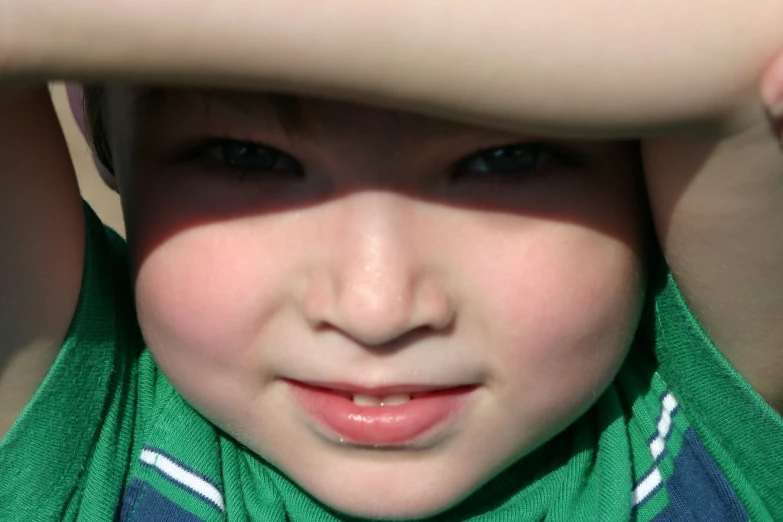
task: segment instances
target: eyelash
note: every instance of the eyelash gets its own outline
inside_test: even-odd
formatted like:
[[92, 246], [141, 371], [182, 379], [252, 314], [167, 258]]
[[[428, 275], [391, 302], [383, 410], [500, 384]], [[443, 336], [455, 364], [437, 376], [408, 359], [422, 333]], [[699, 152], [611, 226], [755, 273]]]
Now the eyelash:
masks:
[[[577, 167], [585, 165], [583, 159], [574, 151], [557, 145], [538, 142], [527, 142], [488, 148], [475, 152], [458, 161], [451, 171], [451, 179], [456, 182], [478, 179], [490, 182], [522, 180], [535, 173], [558, 167]], [[274, 174], [299, 179], [304, 178], [305, 170], [295, 158], [273, 147], [249, 141], [226, 139], [210, 139], [190, 146], [182, 153], [178, 155], [178, 162], [206, 162], [219, 166], [243, 180], [257, 173]], [[226, 156], [226, 147], [240, 148], [245, 147], [267, 155], [266, 161], [273, 163], [272, 167], [267, 169], [244, 168], [231, 162]], [[512, 168], [514, 162], [521, 160], [524, 166]]]
[[[469, 177], [474, 178], [485, 178], [489, 181], [499, 180], [504, 181], [520, 180], [535, 173], [558, 167], [578, 167], [584, 164], [583, 159], [576, 153], [563, 147], [552, 144], [537, 142], [527, 142], [488, 148], [479, 151], [459, 161], [452, 172], [452, 179], [459, 181]], [[507, 168], [505, 172], [501, 165], [496, 165], [493, 171], [490, 163], [506, 161], [510, 163], [520, 159], [525, 160], [529, 165], [515, 168]], [[485, 166], [477, 167], [482, 161]]]
[[[247, 177], [260, 172], [277, 174], [283, 176], [293, 176], [299, 179], [304, 178], [304, 168], [295, 158], [273, 147], [249, 141], [220, 138], [222, 139], [211, 139], [185, 147], [184, 151], [177, 155], [177, 163], [205, 163], [211, 167], [217, 166], [230, 173], [239, 177], [240, 181], [244, 181]], [[225, 156], [227, 147], [246, 147], [268, 154], [268, 160], [278, 166], [266, 169], [248, 169], [231, 163]]]

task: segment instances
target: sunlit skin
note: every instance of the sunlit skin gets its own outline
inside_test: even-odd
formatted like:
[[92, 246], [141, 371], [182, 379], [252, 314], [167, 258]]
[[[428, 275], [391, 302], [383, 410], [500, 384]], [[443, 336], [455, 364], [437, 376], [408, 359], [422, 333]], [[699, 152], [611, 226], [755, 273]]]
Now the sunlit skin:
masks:
[[[403, 518], [430, 515], [454, 505], [514, 462], [564, 429], [595, 402], [623, 361], [637, 324], [644, 282], [643, 247], [646, 231], [635, 146], [617, 142], [552, 142], [360, 106], [300, 99], [297, 121], [281, 123], [266, 96], [172, 91], [132, 108], [133, 94], [112, 92], [109, 120], [130, 244], [140, 325], [154, 357], [171, 382], [194, 407], [329, 506], [353, 514]], [[306, 382], [340, 382], [370, 387], [405, 384], [476, 387], [465, 407], [450, 421], [393, 451], [345, 446], [294, 403], [286, 378]], [[504, 147], [541, 160], [506, 174], [495, 173], [476, 152]], [[230, 167], [242, 164], [260, 144], [284, 152], [275, 171]], [[255, 143], [254, 149], [204, 142], [215, 138]]]

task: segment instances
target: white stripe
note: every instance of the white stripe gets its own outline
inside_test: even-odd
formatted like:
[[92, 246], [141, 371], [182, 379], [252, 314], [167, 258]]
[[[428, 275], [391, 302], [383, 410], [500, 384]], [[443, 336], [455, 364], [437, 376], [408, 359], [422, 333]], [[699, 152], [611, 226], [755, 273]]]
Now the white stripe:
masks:
[[662, 401], [664, 409], [670, 413], [674, 411], [678, 404], [675, 397], [670, 392], [666, 392], [668, 393], [663, 397]]
[[661, 413], [657, 428], [659, 436], [664, 437], [667, 435], [671, 427], [671, 422], [672, 420], [670, 412], [664, 409]]
[[632, 505], [635, 507], [645, 500], [662, 482], [662, 477], [659, 470], [656, 466], [650, 474], [641, 481], [634, 490], [632, 494]]
[[657, 436], [649, 445], [654, 461], [658, 459], [665, 449], [665, 440], [669, 435], [672, 425], [672, 414], [677, 406], [677, 401], [671, 393], [667, 393], [662, 399], [662, 406], [661, 415], [657, 427]]
[[157, 457], [157, 453], [153, 452], [149, 450], [143, 449], [140, 456], [140, 459], [143, 463], [154, 466], [155, 462], [155, 458]]
[[[657, 425], [657, 433], [655, 438], [649, 443], [649, 447], [655, 463], [665, 449], [665, 442], [668, 437], [672, 427], [672, 415], [678, 404], [674, 396], [668, 391], [661, 400], [661, 415]], [[642, 503], [662, 482], [662, 476], [656, 463], [651, 471], [636, 487], [632, 493], [632, 505], [635, 507]]]
[[662, 454], [665, 448], [665, 442], [663, 438], [657, 437], [650, 443], [650, 449], [654, 458], [657, 462], [658, 457]]
[[207, 481], [183, 468], [173, 461], [165, 456], [153, 451], [147, 449], [143, 449], [140, 456], [140, 460], [144, 463], [154, 467], [162, 473], [174, 481], [208, 499], [220, 508], [221, 512], [225, 510], [224, 501], [221, 493], [217, 488]]

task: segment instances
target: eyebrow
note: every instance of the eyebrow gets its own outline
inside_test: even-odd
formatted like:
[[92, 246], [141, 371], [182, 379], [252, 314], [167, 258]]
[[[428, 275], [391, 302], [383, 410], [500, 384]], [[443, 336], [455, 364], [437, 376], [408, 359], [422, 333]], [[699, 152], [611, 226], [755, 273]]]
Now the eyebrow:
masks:
[[144, 114], [155, 109], [161, 103], [165, 96], [165, 90], [162, 88], [156, 88], [146, 88], [135, 90], [133, 93], [131, 104], [132, 109], [135, 114]]
[[[254, 117], [253, 105], [258, 105], [259, 96], [271, 109], [286, 132], [292, 133], [301, 132], [306, 126], [306, 121], [301, 106], [300, 100], [297, 96], [277, 93], [262, 93], [256, 94], [204, 89], [193, 89], [192, 91], [202, 99], [207, 114], [214, 103], [245, 117]], [[143, 88], [136, 92], [133, 102], [133, 109], [136, 114], [147, 114], [156, 110], [164, 103], [167, 96], [171, 94], [171, 90], [159, 87]], [[252, 104], [243, 103], [243, 99], [252, 96], [256, 99]]]
[[[132, 106], [137, 115], [154, 114], [171, 97], [176, 97], [178, 93], [196, 94], [207, 116], [213, 105], [249, 121], [256, 121], [262, 119], [280, 126], [289, 136], [307, 140], [311, 138], [312, 124], [304, 103], [308, 99], [295, 95], [278, 93], [250, 92], [203, 88], [188, 88], [147, 87], [136, 90]], [[451, 143], [455, 140], [474, 140], [480, 137], [490, 145], [495, 141], [529, 141], [530, 137], [447, 120], [390, 109], [384, 109], [394, 114], [406, 114], [427, 120], [426, 139]], [[497, 139], [487, 140], [487, 133], [495, 135]]]

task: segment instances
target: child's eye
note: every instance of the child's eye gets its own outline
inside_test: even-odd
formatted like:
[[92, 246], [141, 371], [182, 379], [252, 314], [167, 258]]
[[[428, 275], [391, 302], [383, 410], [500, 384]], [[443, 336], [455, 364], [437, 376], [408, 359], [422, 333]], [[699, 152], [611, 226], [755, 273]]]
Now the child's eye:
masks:
[[540, 169], [561, 164], [572, 164], [572, 159], [550, 146], [538, 143], [524, 143], [483, 150], [467, 158], [459, 163], [454, 171], [453, 178], [458, 179], [473, 175], [482, 175], [507, 178], [534, 172]]
[[303, 168], [297, 160], [282, 152], [270, 147], [250, 142], [230, 140], [217, 140], [205, 145], [202, 150], [212, 160], [228, 168], [249, 173], [274, 172], [295, 174], [299, 175], [303, 174]]

